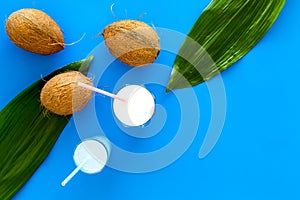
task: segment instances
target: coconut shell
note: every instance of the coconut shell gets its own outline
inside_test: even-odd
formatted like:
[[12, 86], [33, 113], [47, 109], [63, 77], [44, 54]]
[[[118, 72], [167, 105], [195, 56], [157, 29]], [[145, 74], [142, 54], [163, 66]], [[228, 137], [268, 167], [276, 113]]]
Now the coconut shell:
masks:
[[145, 23], [139, 21], [133, 20], [122, 20], [113, 23], [107, 26], [103, 31], [103, 35], [107, 46], [110, 52], [117, 58], [122, 62], [130, 66], [134, 66], [138, 67], [147, 65], [154, 62], [158, 55], [160, 50], [159, 38], [156, 32], [150, 26]]
[[6, 31], [11, 41], [19, 47], [25, 50], [35, 53], [39, 54], [46, 55], [52, 54], [60, 51], [64, 49], [64, 38], [61, 30], [57, 23], [47, 14], [39, 10], [26, 8], [17, 11], [11, 14], [8, 18], [6, 22]]
[[77, 71], [71, 71], [57, 75], [48, 81], [43, 87], [40, 95], [40, 99], [43, 106], [52, 112], [59, 115], [69, 115], [74, 113], [82, 109], [90, 100], [93, 92], [77, 85], [77, 82], [81, 82], [92, 86], [93, 85], [90, 79], [85, 76], [81, 73]]

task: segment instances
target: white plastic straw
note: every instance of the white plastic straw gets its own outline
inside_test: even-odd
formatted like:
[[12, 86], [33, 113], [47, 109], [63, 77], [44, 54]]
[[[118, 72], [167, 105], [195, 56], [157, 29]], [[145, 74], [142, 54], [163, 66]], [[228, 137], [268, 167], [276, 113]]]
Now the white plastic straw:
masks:
[[89, 159], [86, 159], [86, 160], [81, 163], [81, 164], [76, 167], [76, 169], [75, 169], [66, 177], [64, 181], [63, 180], [61, 184], [63, 187], [76, 175], [87, 162]]
[[108, 96], [112, 98], [117, 99], [121, 101], [126, 102], [126, 100], [121, 98], [116, 95], [100, 89], [89, 85], [81, 82], [78, 82], [77, 84], [82, 87], [95, 92], [102, 94], [106, 96]]

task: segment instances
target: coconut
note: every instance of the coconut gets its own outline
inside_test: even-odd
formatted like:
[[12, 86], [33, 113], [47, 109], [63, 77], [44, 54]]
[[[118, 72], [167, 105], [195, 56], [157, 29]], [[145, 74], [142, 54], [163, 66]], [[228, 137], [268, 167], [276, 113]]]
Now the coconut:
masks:
[[77, 71], [69, 71], [71, 72], [66, 72], [55, 76], [46, 83], [42, 89], [40, 96], [40, 99], [43, 106], [52, 112], [59, 115], [69, 115], [74, 113], [82, 109], [90, 100], [93, 92], [80, 86], [76, 83], [81, 82], [93, 86], [91, 80], [81, 73]]
[[144, 66], [154, 62], [158, 55], [160, 51], [159, 37], [155, 31], [150, 26], [145, 23], [139, 21], [133, 20], [122, 20], [113, 23], [107, 26], [103, 31], [103, 35], [107, 46], [110, 52], [117, 58], [122, 62], [130, 66], [136, 66], [134, 67]]
[[52, 54], [60, 51], [64, 49], [64, 38], [61, 30], [57, 23], [48, 15], [40, 10], [34, 9], [25, 8], [17, 11], [11, 14], [8, 18], [6, 22], [6, 31], [11, 41], [19, 47], [25, 50], [35, 53], [45, 55]]

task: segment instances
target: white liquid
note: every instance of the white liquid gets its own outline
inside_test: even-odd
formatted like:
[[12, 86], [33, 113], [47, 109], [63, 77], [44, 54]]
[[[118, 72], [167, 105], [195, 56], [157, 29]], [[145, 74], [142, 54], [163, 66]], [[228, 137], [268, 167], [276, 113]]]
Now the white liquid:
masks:
[[144, 124], [151, 119], [154, 113], [155, 107], [155, 103], [154, 98], [150, 92], [145, 88], [141, 86], [137, 85], [128, 85], [121, 89], [116, 95], [121, 98], [125, 100], [125, 102], [121, 101], [117, 99], [114, 99], [113, 104], [113, 110], [116, 117], [124, 124], [128, 126], [140, 126]]
[[81, 168], [80, 170], [85, 173], [92, 174], [100, 172], [106, 164], [109, 157], [110, 151], [110, 147], [109, 143], [106, 138], [102, 137], [98, 137], [98, 138], [86, 140], [79, 144], [76, 148], [74, 152], [73, 158], [77, 166], [81, 165], [84, 161], [85, 163]]
[[100, 136], [92, 139], [86, 140], [80, 143], [76, 148], [73, 155], [74, 160], [77, 167], [60, 183], [64, 187], [80, 170], [85, 173], [92, 174], [100, 172], [106, 164], [110, 154], [111, 146], [107, 138]]

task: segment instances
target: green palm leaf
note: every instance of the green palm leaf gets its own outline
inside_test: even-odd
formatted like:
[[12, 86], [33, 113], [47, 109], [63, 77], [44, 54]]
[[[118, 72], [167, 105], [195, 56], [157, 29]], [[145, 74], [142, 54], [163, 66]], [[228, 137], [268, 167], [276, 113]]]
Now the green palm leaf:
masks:
[[2, 200], [11, 199], [27, 181], [45, 159], [62, 131], [67, 124], [71, 116], [60, 116], [50, 113], [46, 113], [40, 102], [40, 92], [47, 80], [48, 80], [57, 74], [72, 70], [80, 70], [81, 72], [86, 74], [93, 57], [92, 57], [75, 62], [55, 71], [49, 75], [31, 85], [12, 100], [0, 113], [0, 150], [1, 154], [0, 165], [0, 199]]
[[[226, 69], [236, 62], [249, 52], [262, 38], [269, 30], [279, 15], [285, 3], [285, 0], [213, 0], [200, 16], [188, 34], [189, 39], [185, 40], [181, 47], [173, 65], [172, 73], [168, 84], [167, 91], [175, 89], [193, 86], [201, 83], [210, 79]], [[203, 47], [192, 51], [190, 39], [192, 39], [200, 44]], [[211, 63], [206, 55], [209, 55], [213, 61]]]

